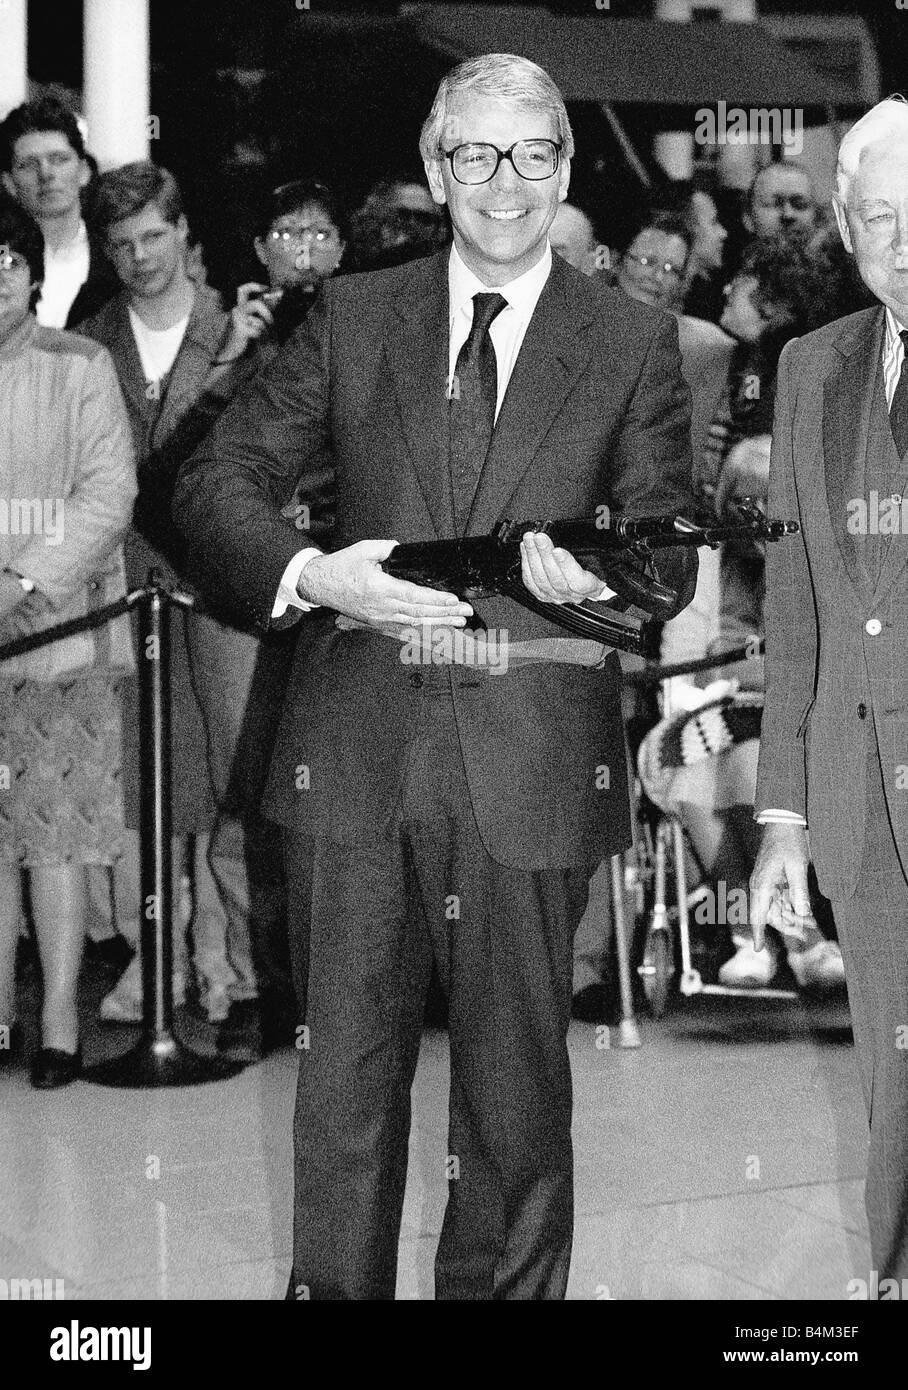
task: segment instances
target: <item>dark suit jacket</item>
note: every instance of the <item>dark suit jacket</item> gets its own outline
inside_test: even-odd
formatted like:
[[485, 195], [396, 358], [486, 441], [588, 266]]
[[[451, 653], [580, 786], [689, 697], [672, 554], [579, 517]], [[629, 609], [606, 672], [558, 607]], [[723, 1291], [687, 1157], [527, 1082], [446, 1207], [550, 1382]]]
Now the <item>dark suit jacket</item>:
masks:
[[[80, 332], [103, 344], [112, 356], [125, 401], [136, 453], [139, 490], [131, 528], [124, 543], [128, 587], [142, 586], [151, 567], [161, 568], [168, 583], [186, 589], [186, 564], [171, 517], [173, 485], [178, 464], [198, 441], [192, 421], [227, 330], [228, 319], [214, 290], [198, 286], [184, 338], [159, 398], [150, 397], [128, 315], [128, 297], [121, 293], [81, 326]], [[182, 609], [171, 611], [171, 736], [174, 771], [173, 822], [176, 833], [200, 832], [211, 827], [216, 813], [204, 755], [205, 731], [192, 684], [183, 629], [187, 621]], [[128, 823], [135, 823], [138, 802], [137, 713], [132, 699], [124, 704], [124, 775]]]
[[[121, 292], [81, 326], [80, 332], [105, 345], [113, 359], [126, 404], [136, 450], [139, 491], [133, 523], [140, 536], [133, 535], [127, 547], [127, 567], [130, 584], [143, 584], [148, 567], [166, 560], [183, 574], [184, 566], [172, 520], [172, 492], [179, 463], [190, 454], [212, 423], [212, 416], [203, 406], [214, 363], [228, 330], [229, 316], [222, 308], [217, 293], [206, 286], [196, 286], [195, 299], [181, 346], [159, 397], [150, 396], [128, 314], [128, 296]], [[197, 428], [196, 415], [203, 422]]]
[[[896, 477], [900, 472], [887, 414], [881, 366], [885, 316], [880, 307], [844, 318], [787, 345], [780, 358], [768, 505], [772, 515], [799, 520], [802, 535], [767, 548], [766, 657], [767, 688], [755, 811], [771, 808], [791, 809], [807, 817], [811, 850], [821, 890], [834, 901], [854, 890], [864, 845], [867, 740], [878, 739], [883, 779], [897, 846], [904, 865], [908, 851], [908, 797], [899, 785], [899, 769], [908, 766], [908, 537], [892, 536], [879, 574], [872, 560], [872, 543], [848, 533], [848, 500], [865, 496], [866, 460], [891, 454]], [[908, 491], [908, 456], [901, 465], [900, 493]]]
[[104, 253], [99, 241], [89, 231], [89, 269], [87, 279], [80, 288], [70, 308], [65, 327], [82, 331], [82, 324], [97, 313], [104, 305], [118, 294], [120, 289], [119, 281], [115, 271]]
[[[196, 557], [249, 617], [267, 626], [282, 572], [299, 546], [280, 521], [277, 509], [299, 478], [318, 533], [336, 492], [335, 549], [365, 538], [428, 539], [454, 535], [449, 466], [447, 381], [449, 344], [447, 252], [398, 269], [329, 281], [317, 306], [274, 364], [230, 407], [178, 481], [174, 514]], [[487, 533], [499, 518], [592, 515], [601, 502], [636, 514], [673, 510], [690, 504], [690, 394], [681, 376], [675, 321], [573, 271], [556, 256], [513, 371], [469, 519], [467, 534]], [[458, 667], [453, 683], [460, 742], [476, 819], [484, 842], [496, 861], [528, 869], [587, 863], [630, 842], [618, 659], [613, 653], [601, 671], [566, 665], [534, 665], [485, 679]], [[272, 768], [267, 809], [276, 819], [354, 843], [389, 826], [405, 770], [407, 747], [420, 706], [419, 673], [401, 662], [398, 643], [373, 633], [336, 631], [332, 612], [316, 612], [304, 618]], [[503, 598], [482, 601], [478, 607], [489, 629], [507, 629], [511, 639], [564, 635], [560, 629]], [[697, 565], [693, 551], [675, 558], [685, 603], [691, 595]]]

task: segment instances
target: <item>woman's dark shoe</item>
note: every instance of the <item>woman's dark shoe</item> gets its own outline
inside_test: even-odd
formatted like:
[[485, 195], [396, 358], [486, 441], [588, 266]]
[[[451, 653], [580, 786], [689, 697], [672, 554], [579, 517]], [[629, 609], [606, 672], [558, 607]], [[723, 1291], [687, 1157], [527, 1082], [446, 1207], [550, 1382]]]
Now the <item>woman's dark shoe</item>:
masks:
[[132, 945], [118, 932], [111, 936], [97, 941], [87, 938], [86, 943], [86, 958], [96, 960], [104, 969], [121, 973], [128, 967], [135, 954]]
[[79, 1077], [82, 1067], [82, 1052], [80, 1047], [75, 1054], [52, 1048], [41, 1048], [33, 1060], [31, 1070], [31, 1086], [37, 1089], [52, 1089], [65, 1086]]

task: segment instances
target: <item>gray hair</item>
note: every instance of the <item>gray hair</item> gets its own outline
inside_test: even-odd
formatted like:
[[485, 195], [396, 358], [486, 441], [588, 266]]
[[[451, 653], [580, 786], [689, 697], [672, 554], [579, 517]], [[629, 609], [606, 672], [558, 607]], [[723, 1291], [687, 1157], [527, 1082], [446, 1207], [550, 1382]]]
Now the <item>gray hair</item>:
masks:
[[908, 101], [902, 94], [896, 94], [875, 105], [846, 132], [839, 147], [836, 173], [837, 193], [842, 204], [846, 204], [851, 181], [857, 172], [863, 152], [869, 146], [883, 140], [893, 140], [908, 137]]
[[557, 120], [562, 159], [572, 159], [574, 152], [574, 140], [563, 97], [555, 82], [544, 69], [524, 57], [511, 54], [494, 53], [482, 55], [463, 62], [449, 72], [440, 83], [430, 112], [422, 128], [419, 148], [423, 159], [427, 161], [437, 160], [442, 151], [444, 135], [451, 119], [452, 108], [459, 96], [479, 95], [510, 102], [517, 106], [542, 110], [554, 115]]

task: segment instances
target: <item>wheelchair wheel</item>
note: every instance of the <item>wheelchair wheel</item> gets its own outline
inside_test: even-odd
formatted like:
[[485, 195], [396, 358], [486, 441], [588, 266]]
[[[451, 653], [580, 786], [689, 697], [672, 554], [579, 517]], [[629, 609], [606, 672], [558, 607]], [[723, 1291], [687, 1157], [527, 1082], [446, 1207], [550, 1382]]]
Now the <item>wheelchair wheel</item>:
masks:
[[671, 940], [667, 928], [651, 928], [647, 936], [642, 965], [638, 968], [648, 1009], [654, 1018], [661, 1018], [665, 1012], [669, 993], [673, 968]]

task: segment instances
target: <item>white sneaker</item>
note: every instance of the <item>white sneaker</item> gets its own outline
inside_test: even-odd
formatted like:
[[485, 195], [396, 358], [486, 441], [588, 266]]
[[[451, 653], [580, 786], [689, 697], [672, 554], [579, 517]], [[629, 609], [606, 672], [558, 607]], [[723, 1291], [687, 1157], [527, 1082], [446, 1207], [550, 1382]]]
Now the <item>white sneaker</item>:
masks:
[[723, 964], [718, 973], [719, 983], [728, 987], [745, 988], [760, 988], [768, 985], [777, 973], [779, 961], [777, 948], [769, 942], [760, 953], [756, 951], [752, 942], [747, 941], [737, 947], [735, 954]]
[[799, 987], [825, 991], [845, 986], [845, 972], [842, 954], [839, 946], [834, 941], [822, 940], [806, 951], [789, 953], [788, 962]]

